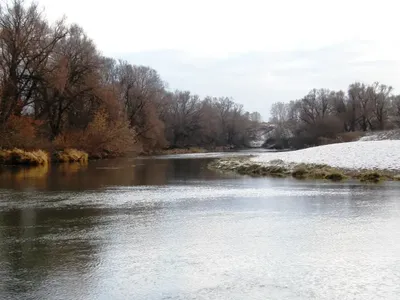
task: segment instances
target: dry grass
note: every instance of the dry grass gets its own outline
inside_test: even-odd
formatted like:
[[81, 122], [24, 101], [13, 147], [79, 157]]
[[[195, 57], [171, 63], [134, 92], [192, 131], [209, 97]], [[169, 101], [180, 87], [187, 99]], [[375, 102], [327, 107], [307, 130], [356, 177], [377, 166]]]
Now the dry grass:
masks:
[[341, 181], [347, 178], [347, 176], [338, 171], [333, 171], [333, 172], [326, 175], [325, 178], [325, 179], [333, 181]]
[[52, 161], [56, 162], [65, 163], [71, 163], [75, 162], [86, 163], [88, 162], [88, 154], [85, 152], [76, 149], [70, 148], [71, 149], [66, 149], [62, 151], [55, 152], [52, 156]]
[[361, 182], [365, 182], [376, 183], [380, 182], [383, 178], [383, 175], [375, 171], [368, 172], [367, 170], [367, 172], [360, 174], [360, 176], [359, 178]]
[[263, 166], [255, 164], [251, 164], [249, 165], [245, 165], [239, 166], [236, 170], [239, 174], [243, 175], [260, 176], [282, 177], [286, 177], [289, 171], [289, 170], [281, 166]]
[[292, 173], [292, 177], [299, 179], [322, 179], [334, 181], [341, 181], [347, 178], [347, 176], [344, 171], [336, 168], [331, 167], [327, 165], [315, 164], [300, 164], [295, 167]]
[[307, 178], [308, 172], [306, 168], [302, 167], [299, 167], [297, 168], [291, 173], [292, 177], [296, 178], [297, 179], [303, 179]]
[[248, 157], [238, 157], [236, 158], [231, 158], [216, 160], [212, 162], [208, 165], [209, 168], [215, 170], [220, 170], [226, 172], [234, 172], [243, 175], [258, 176], [285, 177], [290, 174], [289, 170], [283, 166], [276, 165], [266, 166], [261, 165], [247, 162]]
[[15, 148], [11, 150], [0, 150], [0, 164], [11, 165], [30, 165], [35, 166], [48, 164], [49, 160], [49, 156], [48, 153], [42, 150], [27, 151]]
[[263, 165], [252, 163], [248, 161], [248, 157], [244, 157], [240, 158], [232, 158], [215, 160], [209, 164], [209, 168], [211, 169], [238, 173], [242, 175], [259, 176], [282, 177], [292, 177], [296, 179], [318, 179], [336, 181], [341, 181], [350, 177], [344, 170], [330, 167], [326, 165], [300, 164], [290, 166], [283, 164], [283, 161], [277, 160], [273, 164], [265, 166]]

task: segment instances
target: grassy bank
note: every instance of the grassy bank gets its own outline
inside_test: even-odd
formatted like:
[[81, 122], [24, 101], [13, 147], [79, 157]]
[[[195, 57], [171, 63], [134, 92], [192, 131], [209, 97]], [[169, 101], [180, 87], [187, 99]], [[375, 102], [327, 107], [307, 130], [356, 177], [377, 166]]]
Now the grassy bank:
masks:
[[269, 164], [264, 165], [250, 161], [250, 157], [236, 157], [234, 158], [227, 158], [215, 160], [208, 165], [209, 169], [227, 172], [233, 172], [242, 175], [247, 175], [256, 177], [260, 177], [264, 176], [269, 177], [274, 177], [285, 178], [289, 177], [301, 180], [311, 179], [318, 180], [341, 181], [349, 179], [355, 179], [363, 182], [378, 183], [385, 180], [393, 180], [400, 181], [400, 172], [398, 173], [386, 170], [354, 170], [331, 167], [327, 165], [307, 164], [286, 164], [280, 160], [271, 161]]
[[58, 151], [52, 154], [52, 161], [54, 162], [67, 163], [76, 162], [87, 163], [89, 157], [87, 153], [76, 149], [66, 149], [62, 151]]
[[57, 151], [51, 154], [50, 156], [48, 152], [41, 150], [35, 150], [9, 149], [11, 150], [0, 149], [0, 164], [5, 165], [14, 165], [33, 166], [37, 166], [46, 165], [50, 162], [57, 163], [70, 163], [74, 162], [85, 163], [88, 161], [88, 154], [82, 151], [74, 149], [66, 149], [62, 151]]
[[27, 151], [19, 149], [13, 149], [9, 150], [0, 150], [0, 164], [9, 165], [28, 165], [35, 166], [44, 165], [48, 164], [49, 160], [49, 154], [46, 152], [41, 150]]

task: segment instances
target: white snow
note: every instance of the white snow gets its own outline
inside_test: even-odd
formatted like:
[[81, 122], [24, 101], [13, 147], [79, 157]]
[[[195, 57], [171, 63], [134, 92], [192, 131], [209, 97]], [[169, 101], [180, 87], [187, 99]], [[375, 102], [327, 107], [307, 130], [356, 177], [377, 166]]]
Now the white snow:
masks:
[[383, 140], [379, 141], [360, 141], [354, 142], [333, 144], [309, 148], [301, 150], [275, 153], [273, 152], [265, 153], [250, 159], [254, 162], [258, 162], [267, 165], [270, 161], [279, 159], [287, 163], [325, 164], [334, 167], [352, 169], [373, 169], [400, 170], [400, 140]]

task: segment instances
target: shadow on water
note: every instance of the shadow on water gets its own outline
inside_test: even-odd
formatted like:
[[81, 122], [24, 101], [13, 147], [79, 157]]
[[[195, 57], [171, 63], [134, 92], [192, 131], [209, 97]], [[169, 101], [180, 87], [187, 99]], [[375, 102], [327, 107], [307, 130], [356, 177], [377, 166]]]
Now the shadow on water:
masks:
[[74, 190], [78, 191], [87, 190], [94, 190], [113, 186], [166, 185], [173, 181], [184, 181], [194, 178], [208, 180], [213, 180], [224, 176], [208, 170], [206, 166], [209, 159], [161, 159], [122, 158], [118, 159], [96, 161], [85, 164], [77, 163], [35, 167], [31, 168], [11, 167], [0, 167], [0, 188], [4, 189], [21, 190], [52, 190], [56, 191], [63, 190]]

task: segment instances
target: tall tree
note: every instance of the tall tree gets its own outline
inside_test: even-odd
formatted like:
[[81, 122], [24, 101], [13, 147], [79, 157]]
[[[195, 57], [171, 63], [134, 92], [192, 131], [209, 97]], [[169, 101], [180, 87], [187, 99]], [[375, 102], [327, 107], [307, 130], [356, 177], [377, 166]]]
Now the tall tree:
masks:
[[95, 91], [100, 82], [98, 72], [100, 61], [97, 51], [93, 43], [79, 26], [74, 25], [69, 28], [68, 34], [55, 46], [52, 58], [48, 63], [42, 75], [42, 82], [39, 87], [39, 91], [37, 96], [36, 109], [39, 117], [47, 120], [50, 130], [52, 139], [59, 135], [65, 126], [80, 128], [85, 128], [89, 122], [91, 117], [95, 110], [93, 104], [97, 99]]
[[0, 115], [0, 129], [4, 126], [10, 116], [15, 113], [21, 113], [22, 107], [27, 106], [31, 103], [39, 78], [38, 77], [45, 67], [54, 49], [66, 35], [67, 31], [62, 20], [53, 25], [49, 25], [47, 21], [42, 17], [37, 5], [33, 3], [26, 7], [23, 0], [14, 0], [8, 4], [0, 6], [0, 74], [1, 78]]

